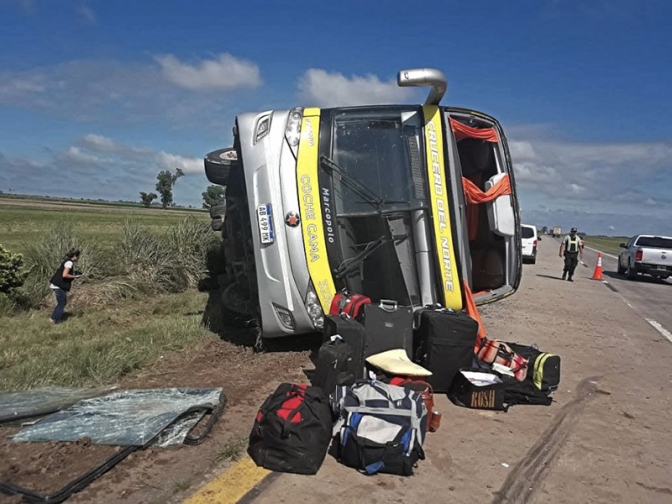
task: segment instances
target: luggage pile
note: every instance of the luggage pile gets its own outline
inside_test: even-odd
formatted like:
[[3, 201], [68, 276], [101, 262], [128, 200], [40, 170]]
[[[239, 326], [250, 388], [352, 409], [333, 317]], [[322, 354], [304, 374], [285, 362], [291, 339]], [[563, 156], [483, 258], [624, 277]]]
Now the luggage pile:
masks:
[[434, 393], [445, 393], [454, 404], [466, 408], [506, 411], [513, 405], [550, 405], [560, 379], [560, 356], [542, 352], [535, 346], [515, 344], [487, 338], [474, 304], [467, 299], [467, 312], [457, 312], [436, 305], [414, 310], [387, 299], [374, 303], [365, 295], [343, 292], [336, 295], [324, 323], [323, 343], [319, 350], [311, 385], [282, 384], [260, 407], [250, 435], [248, 453], [257, 465], [273, 471], [314, 474], [319, 470], [333, 440], [334, 453], [339, 462], [369, 475], [384, 473], [408, 476], [425, 456], [423, 446], [428, 432], [434, 432], [440, 427], [442, 414], [434, 408]]

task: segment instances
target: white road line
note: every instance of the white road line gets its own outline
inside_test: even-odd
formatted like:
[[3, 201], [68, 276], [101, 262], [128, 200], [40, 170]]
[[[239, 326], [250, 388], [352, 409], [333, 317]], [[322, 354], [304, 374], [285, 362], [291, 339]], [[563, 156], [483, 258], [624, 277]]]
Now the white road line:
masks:
[[661, 325], [661, 324], [654, 320], [649, 318], [645, 318], [646, 321], [666, 338], [672, 343], [672, 333], [671, 333]]
[[618, 259], [618, 256], [613, 255], [602, 251], [597, 249], [592, 248], [587, 246], [583, 247], [585, 248], [596, 252], [600, 252], [604, 255], [603, 256], [609, 257], [614, 259]]

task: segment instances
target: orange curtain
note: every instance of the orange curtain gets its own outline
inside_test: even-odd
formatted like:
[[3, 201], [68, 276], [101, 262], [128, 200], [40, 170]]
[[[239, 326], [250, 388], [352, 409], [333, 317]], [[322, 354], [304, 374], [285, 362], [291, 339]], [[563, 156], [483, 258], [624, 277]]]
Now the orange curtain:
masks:
[[[466, 216], [468, 235], [468, 239], [472, 241], [476, 240], [478, 235], [478, 221], [479, 213], [477, 204], [473, 204], [467, 203], [466, 208]], [[478, 185], [480, 184], [482, 178], [480, 173], [472, 174], [470, 181]], [[464, 187], [464, 181], [463, 184]]]
[[481, 343], [486, 337], [486, 332], [481, 318], [474, 300], [473, 295], [468, 284], [466, 280], [463, 280], [464, 289], [466, 305], [466, 310], [467, 314], [477, 321], [479, 328], [475, 350], [476, 352], [481, 345]]
[[496, 143], [499, 141], [498, 134], [494, 128], [478, 128], [469, 126], [451, 118], [450, 121], [451, 128], [455, 135], [456, 140], [461, 140], [464, 138], [474, 138]]
[[509, 175], [507, 174], [498, 181], [495, 185], [485, 192], [484, 192], [470, 180], [466, 178], [462, 178], [463, 189], [467, 203], [470, 204], [478, 204], [492, 201], [502, 195], [508, 195], [512, 193]]

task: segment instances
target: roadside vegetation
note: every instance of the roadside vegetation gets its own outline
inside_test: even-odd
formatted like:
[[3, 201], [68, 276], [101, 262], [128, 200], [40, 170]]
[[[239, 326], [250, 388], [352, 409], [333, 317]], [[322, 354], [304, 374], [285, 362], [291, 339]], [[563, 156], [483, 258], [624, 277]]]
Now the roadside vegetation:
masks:
[[9, 198], [2, 196], [0, 200], [0, 243], [13, 252], [23, 252], [26, 246], [40, 240], [54, 225], [65, 222], [71, 224], [79, 237], [87, 241], [96, 241], [104, 245], [116, 242], [120, 239], [125, 223], [130, 219], [138, 222], [152, 232], [163, 233], [190, 216], [203, 222], [209, 222], [209, 216], [202, 210], [194, 210], [170, 208], [165, 211], [158, 208], [144, 208], [140, 206], [83, 203]]
[[595, 236], [586, 236], [585, 239], [586, 246], [608, 253], [618, 255], [622, 249], [618, 245], [628, 241], [630, 237], [617, 237]]
[[179, 350], [201, 339], [215, 336], [201, 322], [201, 312], [206, 302], [207, 294], [189, 290], [180, 294], [162, 295], [135, 301], [118, 302], [107, 306], [89, 307], [73, 306], [65, 323], [54, 326], [48, 322], [48, 312], [44, 310], [24, 312], [12, 317], [2, 317], [0, 332], [0, 391], [23, 390], [43, 386], [93, 386], [113, 383], [124, 375], [153, 363], [167, 352]]
[[[5, 245], [0, 262], [0, 296], [0, 391], [18, 390], [47, 385], [76, 386], [110, 383], [127, 373], [151, 363], [166, 352], [179, 349], [212, 333], [202, 325], [202, 314], [208, 295], [198, 291], [199, 284], [215, 273], [221, 246], [219, 235], [211, 231], [206, 215], [187, 216], [158, 229], [128, 215], [112, 237], [105, 232], [97, 235], [92, 228], [82, 233], [81, 220], [96, 223], [91, 214], [76, 222], [64, 219], [42, 227], [40, 234], [28, 242], [21, 242], [19, 255]], [[85, 276], [76, 281], [69, 297], [66, 322], [55, 326], [48, 321], [54, 302], [48, 282], [67, 251], [74, 248], [81, 250], [81, 259], [75, 268]]]

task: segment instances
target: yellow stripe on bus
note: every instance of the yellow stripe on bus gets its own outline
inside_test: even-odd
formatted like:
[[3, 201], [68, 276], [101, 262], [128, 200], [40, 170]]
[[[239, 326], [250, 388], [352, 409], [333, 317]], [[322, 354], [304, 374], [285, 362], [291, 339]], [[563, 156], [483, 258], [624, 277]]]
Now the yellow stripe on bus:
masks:
[[438, 263], [440, 267], [442, 283], [442, 288], [445, 306], [457, 310], [461, 310], [463, 305], [461, 289], [452, 236], [450, 209], [448, 199], [449, 188], [446, 183], [444, 155], [444, 144], [440, 111], [438, 106], [423, 106], [425, 126], [425, 132], [426, 154], [431, 203]]
[[333, 298], [336, 290], [331, 271], [327, 252], [325, 235], [322, 216], [320, 190], [318, 179], [318, 147], [320, 119], [320, 108], [309, 108], [304, 110], [297, 162], [297, 180], [300, 204], [300, 210], [305, 252], [310, 276], [324, 312], [328, 313]]

